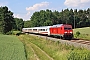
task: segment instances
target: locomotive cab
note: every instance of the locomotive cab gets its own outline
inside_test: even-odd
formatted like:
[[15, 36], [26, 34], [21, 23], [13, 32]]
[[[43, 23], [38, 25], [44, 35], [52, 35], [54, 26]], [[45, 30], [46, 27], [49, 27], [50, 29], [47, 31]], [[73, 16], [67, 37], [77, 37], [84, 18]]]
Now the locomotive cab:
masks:
[[72, 39], [73, 37], [73, 33], [72, 26], [70, 25], [64, 25], [64, 33], [63, 38], [68, 39]]
[[60, 24], [58, 25], [54, 25], [51, 27], [50, 28], [50, 35], [53, 35], [60, 36], [61, 39], [72, 39], [73, 35], [73, 33], [72, 26], [68, 24]]

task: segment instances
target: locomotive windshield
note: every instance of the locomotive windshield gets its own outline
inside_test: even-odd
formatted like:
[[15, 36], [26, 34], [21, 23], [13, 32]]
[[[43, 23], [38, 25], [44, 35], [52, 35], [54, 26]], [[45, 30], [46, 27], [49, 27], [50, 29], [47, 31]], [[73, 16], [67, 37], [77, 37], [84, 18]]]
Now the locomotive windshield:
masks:
[[73, 28], [64, 28], [64, 30], [71, 30]]

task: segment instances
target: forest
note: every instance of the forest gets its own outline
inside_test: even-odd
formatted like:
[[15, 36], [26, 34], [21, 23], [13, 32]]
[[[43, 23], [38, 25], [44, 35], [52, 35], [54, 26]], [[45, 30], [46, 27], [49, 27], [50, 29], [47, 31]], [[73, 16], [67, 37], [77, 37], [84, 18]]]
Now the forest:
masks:
[[6, 34], [7, 33], [13, 30], [17, 30], [21, 31], [23, 29], [21, 28], [28, 27], [28, 28], [31, 27], [46, 26], [48, 26], [58, 24], [71, 24], [73, 27], [74, 28], [89, 27], [90, 25], [90, 8], [88, 8], [85, 10], [79, 9], [81, 10], [75, 9], [68, 9], [68, 8], [63, 10], [63, 8], [61, 12], [57, 11], [58, 10], [53, 11], [48, 9], [44, 10], [37, 11], [33, 13], [33, 14], [30, 18], [30, 20], [25, 20], [25, 21], [21, 18], [14, 18], [13, 14], [15, 13], [13, 12], [12, 12], [7, 8], [9, 7], [4, 6], [6, 7], [0, 7], [0, 33]]
[[89, 8], [86, 10], [80, 10], [74, 9], [76, 10], [70, 9], [66, 9], [61, 11], [61, 12], [54, 10], [56, 11], [47, 10], [49, 9], [45, 10], [42, 10], [38, 12], [33, 13], [32, 18], [31, 16], [30, 21], [25, 21], [24, 23], [24, 27], [31, 27], [42, 26], [46, 26], [58, 24], [70, 24], [74, 27], [72, 28], [77, 28], [86, 27], [90, 26], [90, 9]]

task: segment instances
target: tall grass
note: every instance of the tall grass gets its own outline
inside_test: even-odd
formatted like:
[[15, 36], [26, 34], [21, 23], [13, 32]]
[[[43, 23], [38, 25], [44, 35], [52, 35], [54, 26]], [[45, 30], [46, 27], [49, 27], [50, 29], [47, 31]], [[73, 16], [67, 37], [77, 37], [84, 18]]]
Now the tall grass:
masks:
[[90, 60], [90, 51], [88, 50], [75, 50], [73, 51], [68, 54], [68, 58], [66, 59], [71, 60]]
[[[66, 44], [62, 44], [57, 41], [57, 42], [52, 41], [43, 39], [44, 38], [41, 38], [33, 36], [25, 35], [21, 35], [23, 36], [19, 36], [19, 38], [22, 38], [22, 41], [26, 41], [29, 43], [27, 44], [33, 43], [34, 44], [44, 51], [52, 58], [55, 60], [69, 60], [70, 56], [72, 59], [73, 56], [72, 55], [72, 51], [77, 51], [75, 50], [79, 51], [77, 50], [83, 50], [78, 52], [82, 53], [84, 51], [88, 51], [86, 49], [76, 48], [73, 46], [68, 46], [70, 45], [67, 46]], [[80, 55], [76, 54], [79, 56], [80, 56]], [[37, 52], [36, 54], [38, 55]], [[41, 59], [42, 60], [45, 58]], [[86, 53], [89, 53], [90, 54], [89, 52]], [[69, 55], [70, 53], [71, 55]], [[35, 48], [35, 50], [36, 50], [36, 49]], [[38, 49], [37, 48], [37, 50], [38, 50]], [[28, 53], [27, 52], [27, 54], [28, 54]], [[40, 55], [40, 54], [39, 53], [39, 55]], [[39, 57], [40, 59], [40, 56]], [[84, 57], [85, 56], [83, 56], [83, 57]], [[78, 60], [78, 59], [77, 58], [77, 60]], [[82, 56], [82, 55], [81, 55], [81, 56]]]
[[14, 36], [6, 35], [0, 35], [0, 60], [26, 60], [25, 54], [24, 50], [25, 52], [23, 44], [19, 41], [21, 40], [18, 40], [18, 38]]
[[[37, 59], [44, 60], [51, 60], [51, 59], [41, 48], [40, 50], [40, 46], [39, 48], [35, 43], [34, 45], [31, 41], [30, 43], [30, 39], [29, 41], [30, 37], [24, 36], [19, 36], [19, 38], [25, 45], [26, 50], [27, 54], [27, 60], [37, 60]], [[27, 38], [24, 38], [25, 37]], [[33, 59], [33, 58], [34, 58], [35, 59]]]

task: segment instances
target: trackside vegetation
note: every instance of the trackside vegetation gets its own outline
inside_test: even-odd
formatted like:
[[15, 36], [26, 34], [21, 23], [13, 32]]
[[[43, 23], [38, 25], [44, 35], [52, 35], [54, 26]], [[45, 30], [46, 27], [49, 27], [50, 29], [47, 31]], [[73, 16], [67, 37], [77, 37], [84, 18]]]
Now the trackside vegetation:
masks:
[[70, 53], [68, 56], [68, 60], [90, 60], [90, 51], [88, 50], [75, 50], [71, 52]]
[[16, 36], [6, 35], [1, 35], [0, 33], [0, 60], [26, 60], [26, 58], [24, 46], [22, 42], [20, 42], [20, 41]]
[[21, 41], [22, 41], [25, 46], [27, 56], [27, 60], [33, 60], [37, 59], [42, 60], [90, 60], [90, 51], [83, 48], [77, 48], [73, 46], [70, 46], [65, 44], [61, 44], [61, 43], [57, 41], [58, 42], [43, 39], [43, 38], [33, 36], [29, 35], [21, 35], [19, 36], [18, 36]]

